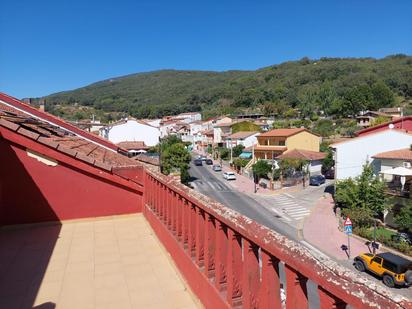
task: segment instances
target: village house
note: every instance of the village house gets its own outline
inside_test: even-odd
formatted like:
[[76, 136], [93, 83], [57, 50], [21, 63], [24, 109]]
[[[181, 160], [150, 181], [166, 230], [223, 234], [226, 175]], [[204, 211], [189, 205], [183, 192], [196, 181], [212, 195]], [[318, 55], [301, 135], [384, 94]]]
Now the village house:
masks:
[[290, 128], [286, 129], [275, 129], [261, 134], [256, 137], [258, 142], [254, 149], [254, 159], [262, 159], [269, 160], [274, 159], [285, 152], [290, 150], [297, 149], [315, 152], [319, 152], [319, 148], [321, 140], [321, 137], [303, 128]]
[[160, 133], [159, 129], [148, 124], [140, 120], [132, 118], [126, 118], [116, 122], [108, 125], [100, 129], [100, 135], [105, 138], [114, 143], [129, 141], [142, 141], [148, 146], [155, 146], [159, 141]]
[[255, 144], [256, 144], [257, 140], [256, 138], [259, 134], [260, 133], [255, 131], [253, 132], [241, 131], [230, 135], [225, 138], [227, 148], [232, 148], [238, 145], [241, 145], [245, 147], [245, 148], [250, 147]]
[[374, 121], [378, 118], [383, 118], [387, 120], [385, 121], [390, 121], [393, 119], [392, 115], [387, 114], [382, 112], [371, 111], [367, 111], [356, 117], [357, 123], [358, 126], [363, 127], [368, 127], [374, 124]]
[[340, 180], [361, 175], [363, 167], [366, 163], [371, 163], [375, 173], [378, 175], [381, 170], [380, 161], [374, 160], [374, 156], [380, 153], [409, 147], [412, 143], [412, 135], [402, 130], [392, 129], [388, 129], [386, 130], [379, 130], [354, 138], [338, 143], [330, 145], [334, 153], [335, 169], [335, 179]]
[[146, 153], [149, 148], [144, 142], [145, 141], [127, 141], [123, 142], [117, 143], [118, 146], [128, 151], [128, 154], [130, 157], [138, 155], [144, 153]]
[[314, 175], [321, 174], [322, 170], [322, 164], [323, 160], [326, 156], [326, 153], [314, 151], [298, 149], [294, 149], [286, 151], [275, 159], [279, 160], [290, 159], [295, 159], [302, 160], [308, 162], [307, 166], [307, 170], [310, 176]]
[[366, 128], [356, 132], [357, 137], [358, 136], [362, 136], [376, 132], [391, 129], [399, 129], [408, 131], [412, 131], [412, 116], [404, 116], [406, 117], [395, 118], [392, 120], [372, 127]]

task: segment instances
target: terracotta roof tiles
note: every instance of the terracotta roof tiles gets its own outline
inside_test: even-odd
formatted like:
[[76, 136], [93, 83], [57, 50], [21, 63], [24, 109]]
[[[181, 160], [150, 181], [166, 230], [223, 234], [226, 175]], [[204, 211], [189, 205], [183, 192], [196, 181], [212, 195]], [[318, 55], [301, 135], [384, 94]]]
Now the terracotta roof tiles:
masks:
[[277, 158], [282, 159], [287, 159], [285, 158], [295, 159], [299, 159], [312, 161], [315, 160], [321, 160], [325, 158], [326, 157], [326, 153], [313, 151], [297, 149], [292, 149], [294, 150], [287, 151], [282, 154]]
[[237, 132], [227, 137], [227, 138], [234, 139], [244, 139], [255, 134], [260, 133], [256, 131], [249, 132], [247, 131], [239, 131], [241, 132]]
[[388, 159], [399, 160], [412, 161], [412, 150], [408, 148], [404, 148], [406, 149], [401, 149], [395, 150], [379, 153], [373, 156], [372, 157], [376, 159]]

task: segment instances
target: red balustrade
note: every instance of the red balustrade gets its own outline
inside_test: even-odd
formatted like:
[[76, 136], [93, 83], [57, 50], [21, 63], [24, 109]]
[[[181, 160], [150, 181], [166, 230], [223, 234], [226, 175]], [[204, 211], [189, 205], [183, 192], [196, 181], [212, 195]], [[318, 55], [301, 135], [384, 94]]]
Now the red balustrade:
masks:
[[[411, 308], [412, 304], [406, 301], [397, 303], [384, 295], [357, 281], [356, 276], [346, 273], [337, 265], [327, 267], [316, 259], [303, 247], [243, 216], [175, 182], [166, 176], [147, 170], [144, 175], [145, 197], [144, 214], [160, 239], [167, 249], [194, 292], [207, 308], [228, 308], [232, 307], [253, 308], [288, 308], [295, 309], [308, 308], [307, 280], [311, 280], [318, 285], [318, 294], [321, 308], [345, 308], [347, 303], [356, 308]], [[281, 298], [281, 287], [279, 270], [283, 262], [286, 279], [284, 286], [286, 290], [286, 303]]]

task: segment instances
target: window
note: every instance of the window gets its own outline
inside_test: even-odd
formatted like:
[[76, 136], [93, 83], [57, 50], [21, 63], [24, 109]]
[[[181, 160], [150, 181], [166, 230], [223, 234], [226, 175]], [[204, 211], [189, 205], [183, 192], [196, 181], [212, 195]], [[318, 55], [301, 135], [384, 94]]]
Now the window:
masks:
[[381, 264], [382, 260], [382, 258], [380, 257], [374, 257], [371, 262], [374, 262], [378, 264]]
[[396, 273], [397, 271], [397, 269], [396, 265], [386, 260], [384, 260], [382, 266], [386, 269]]

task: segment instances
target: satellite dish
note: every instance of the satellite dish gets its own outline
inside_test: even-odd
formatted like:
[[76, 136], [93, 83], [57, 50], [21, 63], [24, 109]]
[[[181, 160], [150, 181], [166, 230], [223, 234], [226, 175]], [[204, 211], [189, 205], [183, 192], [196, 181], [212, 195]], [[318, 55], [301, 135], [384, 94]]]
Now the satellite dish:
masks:
[[389, 129], [393, 129], [394, 128], [394, 124], [390, 123], [392, 124], [389, 124]]

